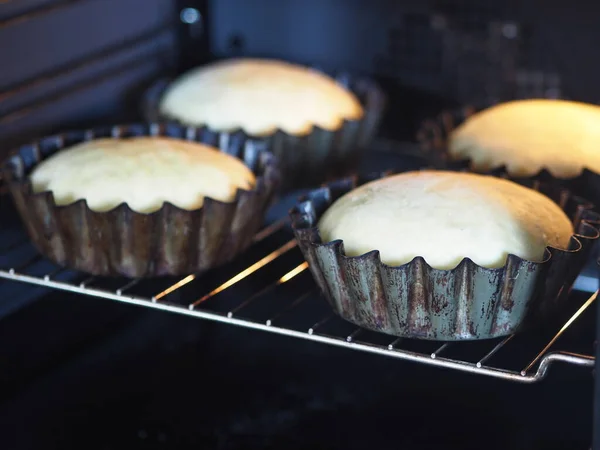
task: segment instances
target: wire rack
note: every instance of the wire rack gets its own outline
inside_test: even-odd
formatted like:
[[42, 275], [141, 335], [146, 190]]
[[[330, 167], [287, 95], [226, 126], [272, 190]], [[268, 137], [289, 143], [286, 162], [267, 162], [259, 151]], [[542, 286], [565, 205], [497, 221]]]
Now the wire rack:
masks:
[[[141, 280], [111, 279], [90, 277], [52, 265], [37, 254], [23, 234], [19, 240], [0, 251], [0, 260], [4, 264], [15, 260], [10, 255], [16, 253], [29, 255], [17, 265], [12, 264], [0, 270], [0, 278], [154, 309], [331, 345], [374, 354], [523, 383], [534, 383], [543, 379], [556, 361], [592, 369], [595, 357], [575, 352], [554, 350], [555, 344], [590, 307], [596, 298], [597, 292], [578, 305], [574, 313], [543, 338], [539, 333], [511, 336], [499, 340], [460, 343], [431, 342], [397, 338], [358, 328], [333, 315], [319, 294], [292, 236], [285, 217], [262, 229], [254, 238], [254, 244], [244, 257], [224, 268], [198, 276], [194, 274], [181, 278], [154, 280]], [[533, 341], [534, 354], [522, 355], [523, 341]]]

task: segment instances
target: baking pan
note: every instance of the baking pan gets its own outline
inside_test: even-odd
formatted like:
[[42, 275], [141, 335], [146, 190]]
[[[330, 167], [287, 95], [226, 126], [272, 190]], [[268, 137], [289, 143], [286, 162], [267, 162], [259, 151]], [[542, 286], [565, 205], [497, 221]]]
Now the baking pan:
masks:
[[[469, 159], [454, 160], [448, 153], [448, 140], [451, 132], [472, 115], [484, 109], [485, 107], [467, 106], [457, 109], [444, 111], [434, 118], [423, 121], [417, 133], [417, 139], [426, 157], [437, 167], [452, 170], [463, 170], [471, 168], [471, 163]], [[600, 175], [585, 168], [579, 176], [570, 178], [556, 178], [548, 171], [544, 169], [532, 177], [523, 178], [536, 178], [542, 181], [557, 183], [574, 193], [589, 200], [596, 205], [600, 205]], [[502, 176], [509, 176], [513, 179], [521, 179], [509, 175], [505, 166], [500, 166], [486, 173]]]
[[537, 189], [558, 203], [573, 221], [576, 234], [572, 237], [567, 251], [547, 247], [544, 262], [531, 262], [510, 254], [505, 267], [493, 269], [481, 267], [466, 257], [455, 269], [443, 270], [431, 268], [421, 256], [406, 264], [393, 267], [382, 263], [377, 250], [355, 257], [345, 256], [342, 240], [322, 243], [317, 225], [320, 217], [336, 199], [358, 186], [390, 174], [384, 173], [362, 179], [349, 178], [334, 182], [312, 192], [300, 201], [290, 212], [294, 233], [313, 276], [335, 313], [356, 325], [395, 336], [446, 341], [487, 339], [513, 334], [537, 320], [543, 320], [562, 306], [573, 283], [586, 260], [592, 245], [599, 237], [600, 215], [594, 212], [590, 203], [557, 186], [533, 181], [521, 184]]
[[[165, 275], [184, 275], [200, 272], [223, 264], [233, 259], [251, 244], [253, 236], [262, 224], [265, 213], [277, 188], [279, 176], [275, 158], [260, 145], [238, 133], [217, 133], [169, 124], [134, 124], [75, 131], [48, 137], [20, 148], [2, 165], [2, 172], [19, 214], [35, 247], [47, 258], [59, 265], [96, 275], [138, 278]], [[252, 169], [257, 179], [254, 190], [238, 190], [235, 199], [229, 203], [206, 198], [202, 207], [195, 210], [185, 210], [166, 202], [158, 211], [148, 214], [133, 211], [125, 202], [107, 212], [92, 211], [84, 199], [64, 206], [56, 206], [51, 192], [34, 193], [28, 175], [39, 162], [58, 151], [83, 141], [104, 137], [120, 138], [135, 136], [164, 136], [206, 143], [240, 159]]]
[[[348, 175], [354, 172], [366, 148], [376, 135], [385, 108], [385, 95], [376, 83], [371, 79], [358, 77], [343, 72], [329, 74], [338, 82], [355, 94], [363, 106], [364, 114], [360, 120], [345, 120], [341, 128], [336, 131], [330, 131], [314, 126], [311, 132], [305, 135], [293, 135], [280, 130], [268, 136], [246, 136], [244, 137], [262, 141], [278, 159], [282, 174], [282, 181], [280, 188], [285, 191], [297, 188], [314, 187], [326, 180]], [[163, 78], [154, 83], [146, 92], [142, 101], [142, 113], [149, 122], [159, 122], [163, 121], [177, 123], [175, 119], [161, 114], [159, 107], [161, 98], [173, 78]], [[236, 130], [237, 133], [246, 134], [241, 130]]]

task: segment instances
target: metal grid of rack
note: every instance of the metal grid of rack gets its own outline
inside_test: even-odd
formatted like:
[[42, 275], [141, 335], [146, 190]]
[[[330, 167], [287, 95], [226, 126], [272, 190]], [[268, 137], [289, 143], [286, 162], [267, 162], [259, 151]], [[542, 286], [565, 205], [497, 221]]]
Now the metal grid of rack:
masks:
[[[554, 362], [559, 362], [591, 368], [595, 362], [595, 357], [575, 352], [553, 350], [553, 346], [560, 338], [594, 302], [597, 292], [593, 294], [556, 330], [539, 343], [539, 351], [526, 357], [521, 367], [511, 368], [496, 362], [502, 353], [509, 353], [522, 346], [517, 341], [530, 338], [525, 335], [512, 335], [500, 340], [458, 343], [431, 342], [397, 338], [361, 329], [342, 320], [332, 314], [318, 292], [287, 225], [287, 218], [282, 218], [263, 229], [254, 237], [254, 245], [241, 260], [225, 268], [202, 275], [193, 274], [177, 279], [163, 279], [158, 282], [147, 280], [103, 279], [78, 274], [64, 275], [68, 270], [57, 267], [32, 269], [42, 258], [30, 247], [30, 258], [16, 266], [0, 269], [0, 278], [154, 309], [331, 345], [424, 364], [523, 383], [534, 383], [543, 379]], [[4, 255], [30, 245], [23, 235], [20, 240], [0, 252], [0, 257], [5, 263], [11, 259]]]

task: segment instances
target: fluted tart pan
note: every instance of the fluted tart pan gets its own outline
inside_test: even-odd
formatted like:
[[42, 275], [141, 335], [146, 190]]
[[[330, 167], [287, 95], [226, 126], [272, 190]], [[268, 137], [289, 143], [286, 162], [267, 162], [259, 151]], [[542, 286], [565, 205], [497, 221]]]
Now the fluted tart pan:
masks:
[[560, 205], [573, 221], [575, 233], [567, 250], [547, 248], [543, 262], [529, 261], [509, 254], [506, 264], [500, 268], [484, 268], [465, 257], [456, 268], [445, 270], [431, 268], [421, 256], [401, 266], [390, 266], [381, 262], [379, 252], [375, 250], [359, 256], [345, 256], [343, 241], [322, 242], [317, 224], [321, 216], [335, 200], [360, 185], [390, 174], [382, 173], [365, 179], [349, 178], [331, 183], [308, 194], [290, 212], [294, 232], [300, 248], [319, 287], [335, 313], [358, 326], [396, 336], [432, 340], [450, 341], [488, 339], [513, 334], [536, 320], [542, 320], [562, 306], [594, 243], [599, 238], [600, 215], [594, 212], [590, 203], [554, 185], [533, 182], [528, 185], [547, 195]]
[[[386, 103], [385, 95], [378, 85], [372, 79], [354, 76], [344, 72], [328, 74], [339, 83], [354, 93], [363, 107], [363, 117], [358, 120], [344, 120], [341, 127], [336, 130], [327, 130], [315, 125], [308, 134], [300, 135], [289, 134], [280, 129], [273, 133], [265, 136], [252, 136], [239, 129], [234, 132], [243, 134], [247, 138], [262, 142], [277, 157], [282, 173], [282, 182], [280, 186], [282, 190], [317, 186], [326, 180], [341, 176], [347, 176], [355, 170], [364, 152], [377, 133]], [[160, 100], [173, 79], [163, 78], [155, 82], [146, 92], [142, 100], [142, 111], [147, 121], [178, 123], [175, 118], [163, 115], [160, 110]], [[295, 107], [291, 103], [290, 110]]]
[[[2, 172], [19, 214], [35, 247], [47, 258], [61, 266], [101, 276], [122, 276], [135, 278], [196, 273], [221, 265], [233, 259], [250, 245], [254, 234], [261, 227], [264, 215], [277, 188], [279, 175], [275, 158], [260, 145], [239, 134], [216, 133], [168, 124], [134, 124], [75, 131], [48, 137], [21, 147], [2, 165]], [[158, 211], [147, 214], [133, 211], [125, 202], [106, 212], [91, 211], [84, 199], [62, 206], [57, 206], [51, 191], [34, 193], [28, 176], [39, 162], [62, 149], [84, 141], [107, 137], [120, 138], [134, 136], [166, 136], [205, 143], [242, 160], [256, 175], [256, 186], [251, 190], [238, 189], [235, 199], [229, 203], [206, 198], [202, 207], [194, 210], [186, 210], [166, 202]]]

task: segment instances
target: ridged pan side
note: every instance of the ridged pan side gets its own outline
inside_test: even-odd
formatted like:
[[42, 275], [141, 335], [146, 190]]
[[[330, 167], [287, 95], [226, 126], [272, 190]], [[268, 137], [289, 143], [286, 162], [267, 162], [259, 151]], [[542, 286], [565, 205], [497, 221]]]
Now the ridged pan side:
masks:
[[362, 327], [397, 336], [423, 339], [447, 341], [485, 339], [508, 335], [518, 331], [532, 321], [546, 316], [560, 307], [599, 235], [600, 216], [592, 210], [590, 203], [554, 186], [537, 183], [537, 188], [557, 202], [573, 220], [575, 232], [567, 250], [547, 248], [543, 262], [528, 261], [510, 254], [504, 267], [492, 269], [483, 267], [466, 258], [452, 270], [441, 270], [430, 267], [422, 257], [417, 257], [410, 262], [400, 266], [390, 266], [381, 262], [379, 252], [374, 251], [355, 257], [345, 256], [343, 241], [322, 242], [317, 225], [319, 218], [336, 199], [367, 180], [345, 179], [314, 191], [293, 208], [290, 214], [295, 235], [313, 276], [334, 311], [343, 318]]
[[[17, 209], [33, 243], [42, 254], [59, 265], [96, 275], [138, 278], [165, 275], [180, 275], [199, 272], [221, 265], [233, 259], [250, 245], [254, 234], [258, 231], [278, 184], [279, 175], [275, 158], [250, 140], [234, 135], [209, 133], [173, 125], [128, 125], [74, 132], [49, 137], [22, 147], [3, 165], [2, 170]], [[167, 136], [207, 143], [243, 160], [253, 171], [258, 179], [253, 190], [238, 190], [235, 199], [229, 203], [206, 198], [202, 207], [195, 210], [186, 210], [166, 202], [158, 211], [148, 214], [136, 212], [124, 203], [107, 212], [92, 211], [84, 199], [62, 206], [56, 206], [52, 192], [34, 193], [28, 175], [39, 162], [57, 151], [80, 142], [102, 137], [129, 137], [134, 136]]]

